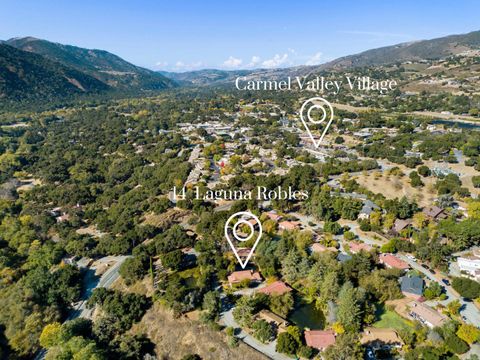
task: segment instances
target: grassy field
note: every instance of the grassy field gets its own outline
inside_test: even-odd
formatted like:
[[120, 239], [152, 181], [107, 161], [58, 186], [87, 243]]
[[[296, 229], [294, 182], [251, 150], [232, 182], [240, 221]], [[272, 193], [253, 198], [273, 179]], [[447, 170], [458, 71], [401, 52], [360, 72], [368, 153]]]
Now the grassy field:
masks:
[[399, 315], [393, 311], [389, 310], [385, 310], [382, 314], [379, 315], [379, 320], [372, 325], [377, 328], [392, 328], [398, 331], [405, 331], [412, 332], [412, 327], [410, 323]]
[[146, 334], [156, 346], [157, 359], [179, 359], [188, 354], [199, 354], [203, 360], [231, 359], [234, 360], [266, 360], [266, 357], [241, 342], [238, 347], [234, 348], [229, 347], [225, 334], [209, 328], [208, 326], [184, 317], [176, 319], [172, 316], [171, 312], [164, 308], [159, 302], [155, 302], [152, 308], [149, 309], [141, 321], [133, 326], [131, 332], [134, 334]]

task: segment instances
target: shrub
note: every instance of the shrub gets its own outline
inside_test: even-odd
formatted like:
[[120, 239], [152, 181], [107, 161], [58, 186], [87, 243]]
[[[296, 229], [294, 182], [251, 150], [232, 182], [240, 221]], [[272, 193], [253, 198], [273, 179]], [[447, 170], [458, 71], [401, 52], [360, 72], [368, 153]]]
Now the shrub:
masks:
[[286, 332], [279, 334], [278, 338], [277, 339], [276, 351], [290, 355], [295, 355], [298, 347], [298, 344], [294, 337], [290, 334]]
[[266, 321], [262, 319], [254, 322], [253, 327], [252, 327], [254, 331], [253, 336], [258, 340], [263, 343], [266, 343], [270, 341], [270, 340], [273, 336], [273, 331], [271, 325]]
[[470, 349], [469, 348], [468, 344], [457, 336], [452, 334], [452, 335], [447, 336], [445, 339], [445, 344], [447, 348], [451, 351], [456, 354], [462, 354], [468, 351]]
[[462, 296], [468, 299], [474, 299], [480, 297], [480, 284], [473, 280], [467, 278], [461, 277], [454, 277], [452, 283], [452, 287]]

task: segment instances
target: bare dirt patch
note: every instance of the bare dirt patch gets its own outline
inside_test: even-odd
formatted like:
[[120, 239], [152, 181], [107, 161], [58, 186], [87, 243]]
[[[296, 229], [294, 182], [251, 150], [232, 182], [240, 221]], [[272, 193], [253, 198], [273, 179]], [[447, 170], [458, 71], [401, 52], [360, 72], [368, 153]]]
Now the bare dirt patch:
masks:
[[190, 211], [182, 209], [176, 208], [172, 208], [161, 214], [156, 214], [152, 213], [146, 214], [143, 224], [146, 225], [150, 225], [161, 228], [166, 228], [170, 226], [175, 223], [183, 222], [190, 215]]
[[230, 359], [235, 360], [263, 360], [267, 358], [241, 342], [237, 348], [231, 348], [228, 346], [226, 336], [222, 333], [210, 329], [206, 326], [196, 321], [191, 320], [186, 317], [174, 319], [171, 313], [157, 302], [147, 312], [139, 323], [133, 326], [132, 332], [137, 333], [141, 333], [147, 335], [156, 346], [157, 359], [179, 359], [188, 354], [196, 353], [206, 360]]
[[127, 293], [135, 293], [140, 295], [144, 295], [148, 297], [152, 297], [154, 293], [154, 290], [151, 277], [147, 276], [140, 281], [138, 281], [133, 284], [129, 286], [126, 285], [124, 280], [121, 276], [112, 284], [112, 289]]
[[77, 234], [84, 235], [89, 235], [96, 238], [99, 238], [105, 235], [107, 233], [104, 233], [99, 230], [93, 225], [87, 227], [78, 229], [76, 231]]

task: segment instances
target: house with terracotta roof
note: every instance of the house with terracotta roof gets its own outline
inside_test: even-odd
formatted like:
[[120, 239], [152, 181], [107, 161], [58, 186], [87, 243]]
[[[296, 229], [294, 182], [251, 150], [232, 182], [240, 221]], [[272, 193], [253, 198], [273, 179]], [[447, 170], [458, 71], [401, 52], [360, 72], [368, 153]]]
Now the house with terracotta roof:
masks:
[[265, 294], [270, 295], [282, 295], [284, 294], [292, 291], [292, 288], [282, 281], [276, 281], [259, 290], [257, 292]]
[[369, 252], [374, 248], [370, 245], [362, 242], [356, 242], [352, 241], [348, 243], [349, 247], [351, 253], [356, 254], [354, 253], [358, 253], [361, 251]]
[[384, 253], [386, 254], [380, 254], [379, 258], [379, 262], [388, 268], [394, 268], [402, 270], [407, 270], [411, 267], [406, 262], [400, 259], [399, 258], [392, 254]]
[[337, 253], [338, 251], [339, 250], [334, 247], [327, 247], [319, 243], [313, 243], [310, 248], [312, 252], [320, 253], [328, 251]]
[[262, 280], [261, 275], [257, 272], [252, 271], [254, 270], [244, 270], [240, 271], [236, 271], [229, 275], [228, 277], [228, 281], [230, 285], [231, 286], [235, 284], [237, 284], [243, 281], [248, 280], [251, 282], [259, 282]]
[[412, 298], [417, 300], [422, 297], [423, 293], [424, 282], [423, 279], [418, 276], [404, 276], [400, 278], [401, 286], [401, 290], [403, 294], [407, 297]]
[[282, 218], [282, 216], [277, 214], [276, 212], [270, 211], [268, 212], [266, 212], [265, 215], [270, 219], [276, 222], [280, 221]]
[[333, 330], [306, 330], [304, 333], [306, 345], [317, 349], [321, 351], [325, 350], [328, 347], [335, 344], [336, 339], [335, 334]]
[[445, 211], [445, 210], [436, 206], [431, 206], [424, 208], [422, 211], [429, 220], [437, 220], [446, 219], [448, 216]]
[[417, 301], [413, 301], [407, 304], [408, 312], [409, 316], [415, 320], [419, 321], [427, 326], [431, 328], [442, 326], [449, 318], [445, 315], [440, 313], [426, 304]]
[[366, 327], [364, 330], [360, 341], [362, 345], [370, 347], [376, 350], [381, 349], [385, 349], [398, 348], [402, 347], [404, 343], [397, 333], [394, 329], [382, 328]]
[[291, 230], [300, 229], [301, 225], [301, 223], [297, 221], [283, 221], [279, 223], [279, 229], [282, 230]]

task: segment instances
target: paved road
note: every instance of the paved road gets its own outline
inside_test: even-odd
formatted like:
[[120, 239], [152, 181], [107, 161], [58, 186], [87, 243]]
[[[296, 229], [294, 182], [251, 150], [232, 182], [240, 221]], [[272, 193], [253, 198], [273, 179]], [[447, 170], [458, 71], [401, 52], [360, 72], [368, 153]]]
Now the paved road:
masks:
[[240, 333], [236, 334], [235, 336], [240, 339], [247, 344], [271, 359], [278, 360], [291, 360], [293, 359], [283, 354], [279, 353], [275, 351], [276, 344], [276, 340], [267, 344], [261, 343], [254, 338], [243, 330], [240, 327], [236, 322], [233, 317], [233, 308], [221, 313], [220, 321], [223, 325], [237, 329], [241, 329]]
[[78, 317], [86, 318], [90, 318], [93, 310], [86, 308], [86, 303], [95, 288], [101, 287], [108, 288], [118, 279], [120, 266], [129, 256], [107, 256], [97, 261], [98, 265], [106, 264], [112, 261], [117, 262], [109, 268], [99, 279], [94, 276], [94, 269], [88, 269], [85, 278], [84, 286], [85, 290], [82, 300], [74, 307], [70, 313], [68, 320], [74, 319]]
[[[419, 263], [412, 260], [402, 254], [398, 254], [398, 257], [409, 264], [411, 268], [415, 269], [423, 274], [432, 281], [438, 282], [445, 288], [448, 299], [439, 302], [445, 305], [454, 300], [458, 299], [462, 305], [462, 308], [460, 314], [466, 318], [468, 322], [474, 325], [478, 326], [480, 323], [480, 310], [471, 302], [466, 302], [460, 297], [455, 294], [451, 286], [447, 286], [441, 282], [442, 277], [438, 274], [434, 275], [424, 268]], [[359, 225], [354, 223], [351, 227], [351, 231], [358, 235], [361, 240], [371, 245], [381, 245], [382, 242], [368, 238], [369, 237], [361, 236], [357, 231]]]
[[[79, 317], [84, 318], [90, 318], [92, 314], [93, 310], [86, 308], [86, 303], [95, 288], [101, 287], [110, 288], [119, 276], [119, 269], [121, 265], [129, 256], [107, 256], [97, 261], [101, 264], [113, 261], [117, 262], [112, 266], [101, 276], [99, 280], [93, 275], [95, 271], [94, 269], [88, 269], [84, 281], [85, 281], [84, 285], [85, 289], [82, 300], [71, 310], [67, 320], [72, 320]], [[42, 349], [37, 354], [34, 359], [37, 360], [43, 360], [46, 354], [46, 350]]]
[[414, 269], [424, 274], [429, 280], [438, 282], [445, 288], [448, 299], [439, 302], [445, 305], [454, 300], [458, 299], [462, 305], [462, 308], [460, 314], [466, 318], [468, 323], [469, 322], [474, 325], [478, 326], [480, 323], [480, 310], [471, 302], [466, 302], [460, 297], [455, 294], [451, 286], [447, 286], [440, 281], [442, 277], [437, 274], [436, 276], [425, 269], [418, 263], [412, 260], [401, 254], [398, 254], [399, 258], [405, 261]]

